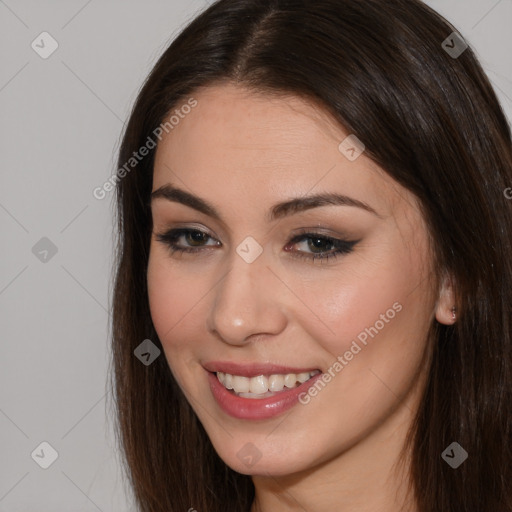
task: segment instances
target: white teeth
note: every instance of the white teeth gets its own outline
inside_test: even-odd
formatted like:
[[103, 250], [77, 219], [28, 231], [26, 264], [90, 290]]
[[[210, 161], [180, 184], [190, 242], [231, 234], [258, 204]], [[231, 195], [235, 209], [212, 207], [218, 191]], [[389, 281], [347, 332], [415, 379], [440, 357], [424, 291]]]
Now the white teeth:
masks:
[[230, 374], [223, 374], [225, 375], [224, 379], [225, 379], [223, 383], [226, 388], [229, 389], [233, 389], [233, 376]]
[[249, 392], [250, 388], [250, 380], [248, 377], [240, 376], [232, 376], [232, 381], [233, 389], [237, 392]]
[[250, 393], [257, 394], [262, 394], [267, 392], [268, 390], [268, 383], [266, 378], [262, 375], [254, 377], [253, 376], [250, 380], [250, 385], [249, 387]]
[[270, 392], [267, 392], [262, 394], [244, 393], [238, 393], [238, 395], [239, 397], [255, 399], [264, 398], [271, 396], [273, 396], [274, 393]]
[[273, 374], [269, 376], [261, 375], [249, 378], [248, 377], [233, 375], [221, 372], [217, 372], [217, 379], [228, 389], [232, 389], [238, 396], [242, 396], [248, 398], [263, 398], [274, 395], [272, 393], [283, 391], [285, 387], [289, 389], [293, 388], [305, 382], [320, 372], [317, 370], [310, 372], [305, 372], [297, 374]]
[[273, 392], [282, 391], [284, 387], [284, 376], [282, 375], [271, 375], [268, 380], [269, 386], [269, 390]]
[[297, 375], [295, 374], [287, 374], [284, 379], [284, 383], [286, 387], [290, 388], [294, 388], [297, 381]]
[[301, 383], [306, 382], [310, 377], [310, 373], [308, 372], [304, 373], [301, 373], [297, 375], [297, 380]]

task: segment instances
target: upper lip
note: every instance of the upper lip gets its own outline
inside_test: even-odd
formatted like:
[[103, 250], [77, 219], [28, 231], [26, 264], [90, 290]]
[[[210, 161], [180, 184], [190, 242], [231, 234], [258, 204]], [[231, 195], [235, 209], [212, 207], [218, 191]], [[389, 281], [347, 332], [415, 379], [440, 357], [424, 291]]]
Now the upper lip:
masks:
[[207, 371], [216, 373], [217, 372], [227, 373], [233, 375], [249, 377], [253, 377], [261, 375], [284, 374], [297, 374], [315, 371], [321, 371], [320, 369], [312, 367], [293, 367], [276, 364], [264, 363], [248, 363], [244, 364], [232, 362], [213, 361], [203, 364], [203, 366]]

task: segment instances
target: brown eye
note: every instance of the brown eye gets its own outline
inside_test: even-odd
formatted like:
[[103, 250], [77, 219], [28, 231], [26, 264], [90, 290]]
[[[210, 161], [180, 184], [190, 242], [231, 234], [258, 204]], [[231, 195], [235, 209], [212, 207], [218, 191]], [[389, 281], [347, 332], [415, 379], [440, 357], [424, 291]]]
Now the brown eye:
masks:
[[189, 229], [181, 228], [179, 229], [174, 229], [156, 235], [156, 240], [166, 245], [171, 251], [171, 253], [177, 252], [196, 252], [204, 247], [212, 247], [212, 244], [208, 245], [206, 243], [210, 240], [214, 241], [213, 247], [221, 244], [205, 232], [195, 229]]
[[[359, 241], [348, 241], [324, 236], [318, 233], [310, 233], [306, 232], [297, 236], [288, 243], [285, 249], [288, 252], [294, 253], [295, 256], [312, 260], [327, 260], [330, 258], [335, 258], [340, 255], [350, 253]], [[294, 250], [293, 246], [300, 248]]]
[[193, 246], [197, 244], [199, 246], [210, 238], [208, 234], [198, 231], [193, 230], [195, 231], [189, 231], [183, 236], [185, 236], [185, 240], [188, 242]]

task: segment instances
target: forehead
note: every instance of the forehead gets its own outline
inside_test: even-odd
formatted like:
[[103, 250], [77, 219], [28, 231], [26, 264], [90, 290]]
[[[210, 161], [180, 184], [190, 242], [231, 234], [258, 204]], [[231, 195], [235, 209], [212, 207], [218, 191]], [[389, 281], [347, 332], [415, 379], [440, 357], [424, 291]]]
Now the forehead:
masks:
[[354, 161], [350, 161], [339, 149], [340, 143], [350, 134], [324, 110], [316, 104], [295, 96], [258, 93], [230, 84], [224, 84], [204, 88], [192, 95], [198, 105], [181, 118], [179, 122], [158, 144], [154, 167], [153, 190], [167, 183], [186, 188], [193, 193], [218, 203], [220, 210], [231, 203], [258, 208], [291, 197], [303, 196], [311, 192], [333, 191], [354, 196], [371, 204], [385, 215], [389, 215], [404, 200], [410, 204], [414, 202], [404, 190], [370, 159], [363, 154]]

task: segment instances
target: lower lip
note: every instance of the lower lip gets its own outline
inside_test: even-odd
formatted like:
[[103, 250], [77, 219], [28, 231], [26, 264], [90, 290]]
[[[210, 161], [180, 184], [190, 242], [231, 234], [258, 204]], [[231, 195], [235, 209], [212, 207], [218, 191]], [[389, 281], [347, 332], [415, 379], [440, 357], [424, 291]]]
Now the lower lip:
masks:
[[223, 411], [236, 418], [241, 419], [255, 420], [272, 418], [281, 414], [291, 408], [298, 403], [298, 398], [301, 393], [305, 393], [322, 374], [320, 373], [311, 378], [297, 387], [289, 390], [278, 392], [273, 396], [259, 399], [255, 399], [240, 397], [227, 390], [219, 381], [215, 373], [208, 372], [210, 388], [215, 399]]

